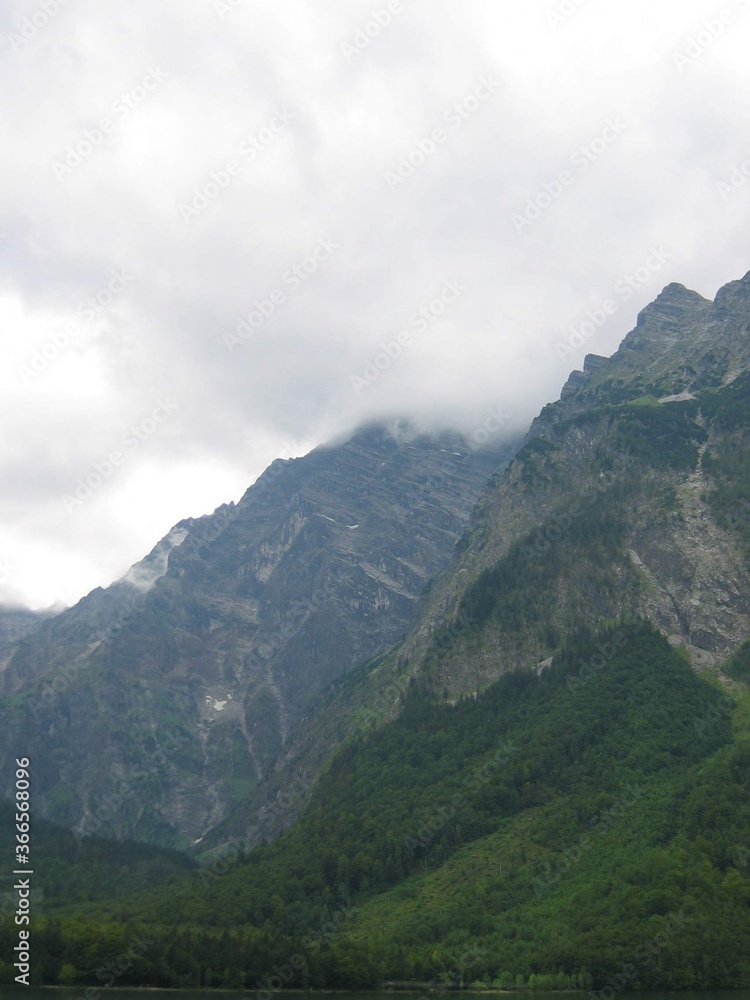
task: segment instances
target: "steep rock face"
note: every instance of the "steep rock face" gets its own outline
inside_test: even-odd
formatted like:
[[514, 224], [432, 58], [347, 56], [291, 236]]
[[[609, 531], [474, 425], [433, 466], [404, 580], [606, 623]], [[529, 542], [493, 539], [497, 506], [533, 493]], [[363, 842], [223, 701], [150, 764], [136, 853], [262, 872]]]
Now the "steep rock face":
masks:
[[282, 752], [272, 773], [255, 790], [253, 808], [240, 807], [206, 839], [206, 847], [237, 839], [249, 847], [289, 826], [308, 798], [308, 780], [318, 774], [343, 739], [397, 715], [413, 675], [428, 677], [434, 696], [452, 699], [475, 691], [509, 670], [533, 668], [548, 660], [558, 643], [582, 626], [592, 627], [622, 615], [644, 615], [689, 652], [698, 668], [734, 650], [750, 633], [750, 276], [721, 290], [713, 304], [680, 285], [671, 285], [639, 316], [637, 326], [612, 358], [587, 355], [582, 372], [572, 374], [559, 402], [547, 406], [533, 424], [524, 446], [505, 470], [488, 479], [449, 569], [435, 580], [424, 598], [416, 625], [399, 649], [343, 679], [322, 710], [311, 715]]
[[35, 761], [35, 807], [48, 817], [87, 833], [187, 844], [199, 840], [262, 781], [325, 687], [352, 668], [403, 638], [412, 621], [418, 597], [429, 579], [447, 565], [483, 482], [502, 460], [497, 453], [477, 452], [456, 434], [430, 439], [372, 427], [339, 446], [320, 449], [301, 459], [274, 463], [238, 504], [222, 507], [211, 516], [182, 522], [118, 583], [96, 591], [5, 652], [0, 667], [0, 693], [5, 723], [1, 739], [3, 765], [22, 750]]
[[713, 304], [680, 285], [670, 285], [639, 315], [637, 325], [611, 359], [588, 358], [584, 372], [572, 373], [559, 402], [547, 406], [533, 424], [524, 445], [504, 473], [490, 481], [480, 497], [468, 531], [449, 570], [432, 586], [427, 607], [401, 651], [401, 661], [419, 665], [433, 677], [436, 690], [447, 689], [453, 695], [476, 689], [509, 669], [529, 667], [547, 658], [561, 638], [583, 625], [592, 625], [622, 615], [644, 615], [676, 641], [720, 657], [732, 652], [750, 633], [750, 277], [722, 288]]

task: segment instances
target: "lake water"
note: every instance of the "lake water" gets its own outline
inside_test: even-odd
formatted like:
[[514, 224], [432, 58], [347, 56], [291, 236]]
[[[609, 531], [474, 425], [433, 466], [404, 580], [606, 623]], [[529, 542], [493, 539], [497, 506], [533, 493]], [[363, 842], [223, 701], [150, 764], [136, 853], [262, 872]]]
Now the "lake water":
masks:
[[[114, 1000], [241, 1000], [245, 995], [250, 1000], [254, 1000], [254, 991], [174, 990], [97, 990], [89, 994], [89, 1000], [96, 1000], [110, 996]], [[0, 988], [1, 1000], [84, 1000], [85, 988], [68, 988], [4, 987]], [[339, 1000], [401, 1000], [414, 1000], [424, 994], [403, 992], [371, 993], [330, 992], [318, 991], [316, 993], [304, 992], [287, 992], [275, 994], [281, 1000], [310, 1000], [317, 995], [332, 996]], [[512, 1000], [590, 1000], [589, 994], [584, 992], [558, 993], [530, 991], [496, 994], [466, 992], [451, 994], [464, 1000], [486, 1000], [496, 997]], [[705, 991], [674, 993], [660, 993], [656, 992], [633, 994], [640, 1000], [750, 1000], [750, 990], [731, 991]], [[440, 995], [435, 993], [431, 995], [436, 998]]]

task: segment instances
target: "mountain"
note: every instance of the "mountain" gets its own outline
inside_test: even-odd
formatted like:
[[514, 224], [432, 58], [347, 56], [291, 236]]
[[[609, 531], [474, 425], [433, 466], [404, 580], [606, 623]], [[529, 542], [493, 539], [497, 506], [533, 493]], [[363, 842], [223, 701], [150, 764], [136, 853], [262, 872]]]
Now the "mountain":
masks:
[[[669, 285], [641, 314], [613, 357], [587, 356], [583, 371], [572, 372], [557, 401], [543, 408], [506, 470], [487, 481], [449, 568], [430, 583], [411, 634], [392, 654], [346, 676], [322, 713], [313, 715], [283, 750], [263, 808], [239, 809], [207, 838], [206, 845], [216, 849], [224, 840], [251, 844], [276, 835], [290, 822], [306, 800], [288, 798], [297, 774], [318, 774], [341, 741], [397, 715], [412, 677], [428, 677], [433, 689], [450, 700], [478, 691], [506, 672], [547, 662], [562, 641], [581, 627], [597, 626], [625, 616], [646, 618], [691, 656], [697, 669], [712, 669], [750, 635], [750, 274], [720, 289], [713, 303], [678, 284]], [[280, 817], [276, 802], [288, 802]]]
[[35, 805], [40, 814], [87, 835], [130, 837], [170, 845], [195, 843], [268, 778], [283, 747], [294, 736], [330, 682], [402, 639], [412, 622], [419, 597], [427, 581], [446, 566], [482, 485], [503, 459], [497, 451], [480, 450], [456, 434], [422, 437], [399, 425], [365, 428], [343, 444], [318, 449], [302, 459], [275, 462], [237, 504], [226, 505], [207, 517], [180, 522], [147, 556], [107, 590], [99, 589], [1, 652], [0, 670], [3, 724], [0, 747], [6, 793], [19, 745], [34, 764]]
[[[128, 934], [139, 933], [150, 942], [147, 956], [130, 965], [122, 984], [269, 990], [283, 987], [372, 988], [387, 982], [444, 988], [461, 985], [602, 990], [750, 988], [750, 274], [707, 300], [677, 284], [666, 287], [611, 359], [591, 356], [538, 418], [508, 465], [487, 477], [460, 537], [413, 608], [405, 638], [392, 629], [372, 652], [325, 681], [277, 750], [264, 779], [234, 801], [201, 840], [201, 871], [77, 906], [36, 929], [46, 958], [44, 981], [59, 983], [65, 961], [67, 981], [94, 982], [93, 954], [114, 960]], [[9, 710], [34, 662], [25, 653], [58, 619], [18, 646], [3, 677]], [[165, 581], [183, 569], [191, 527], [179, 526]], [[235, 546], [222, 550], [213, 580], [225, 579]], [[172, 675], [168, 689], [178, 718], [186, 714]], [[226, 748], [214, 760], [230, 775], [235, 761]], [[63, 724], [60, 712], [47, 716], [47, 739]]]
[[637, 325], [610, 360], [589, 356], [583, 372], [572, 373], [559, 401], [544, 408], [504, 475], [492, 480], [482, 494], [452, 567], [431, 589], [430, 602], [401, 654], [412, 661], [429, 662], [431, 648], [451, 626], [455, 636], [432, 668], [435, 681], [454, 692], [473, 690], [509, 669], [545, 660], [577, 626], [606, 622], [623, 615], [643, 615], [667, 635], [691, 649], [697, 663], [710, 664], [734, 651], [750, 633], [750, 464], [747, 457], [750, 408], [750, 275], [721, 289], [713, 303], [678, 285], [671, 285], [639, 315]]
[[462, 985], [623, 990], [749, 987], [750, 970], [750, 688], [747, 683], [750, 646], [713, 681], [697, 676], [686, 657], [644, 622], [619, 622], [599, 632], [583, 631], [566, 643], [546, 669], [508, 672], [481, 694], [448, 705], [417, 683], [406, 696], [399, 717], [365, 737], [347, 741], [333, 757], [297, 822], [274, 842], [235, 858], [219, 857], [196, 875], [172, 878], [153, 889], [115, 895], [67, 910], [62, 925], [50, 921], [35, 932], [52, 983], [64, 959], [73, 965], [80, 983], [96, 981], [93, 960], [114, 961], [128, 934], [150, 941], [147, 954], [127, 969], [123, 984], [174, 987], [220, 986], [257, 991], [279, 987], [372, 988], [390, 980], [441, 989]]
[[48, 618], [53, 616], [56, 612], [50, 610], [34, 611], [21, 607], [0, 606], [0, 648], [11, 644], [37, 631]]

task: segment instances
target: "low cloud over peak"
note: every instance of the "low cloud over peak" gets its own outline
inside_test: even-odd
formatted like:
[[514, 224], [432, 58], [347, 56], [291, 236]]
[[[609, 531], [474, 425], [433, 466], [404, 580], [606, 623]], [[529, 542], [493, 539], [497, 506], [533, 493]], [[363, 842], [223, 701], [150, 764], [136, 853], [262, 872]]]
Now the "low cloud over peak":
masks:
[[[508, 6], [480, 0], [466, 10], [446, 1], [314, 4], [308, 0], [169, 0], [156, 6], [137, 0], [115, 14], [90, 0], [10, 0], [0, 16], [4, 164], [0, 194], [0, 325], [3, 333], [0, 558], [0, 599], [42, 605], [68, 600], [121, 575], [176, 523], [238, 497], [276, 455], [296, 454], [372, 420], [407, 416], [419, 426], [451, 426], [470, 433], [501, 409], [513, 431], [522, 430], [587, 353], [610, 354], [635, 322], [638, 311], [674, 280], [712, 297], [719, 286], [747, 270], [745, 230], [750, 154], [740, 116], [750, 90], [745, 64], [750, 4], [730, 1], [720, 25], [698, 0], [569, 4], [548, 0]], [[580, 343], [580, 332], [607, 299], [617, 307]]]

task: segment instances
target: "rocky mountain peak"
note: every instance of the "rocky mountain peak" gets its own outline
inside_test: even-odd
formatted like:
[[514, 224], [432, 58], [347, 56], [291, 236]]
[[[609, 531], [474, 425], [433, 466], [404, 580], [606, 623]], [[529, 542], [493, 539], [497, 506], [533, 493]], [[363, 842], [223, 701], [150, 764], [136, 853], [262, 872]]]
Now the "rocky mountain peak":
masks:
[[[47, 762], [36, 773], [37, 805], [44, 814], [86, 833], [102, 832], [96, 808], [113, 786], [143, 791], [123, 796], [122, 807], [108, 821], [107, 834], [172, 843], [198, 841], [269, 776], [280, 753], [334, 680], [398, 642], [408, 630], [427, 582], [447, 566], [483, 484], [502, 462], [502, 452], [480, 449], [456, 433], [419, 434], [402, 424], [366, 427], [338, 445], [320, 447], [302, 458], [274, 462], [236, 505], [225, 505], [207, 517], [183, 520], [116, 584], [91, 594], [6, 651], [0, 663], [0, 702], [6, 698], [0, 758], [7, 762], [22, 744]], [[144, 791], [153, 776], [139, 762], [160, 755], [162, 790], [155, 795]]]
[[647, 350], [656, 345], [672, 346], [685, 332], [687, 327], [694, 323], [697, 315], [708, 311], [712, 304], [698, 293], [678, 283], [671, 283], [665, 287], [655, 300], [644, 308], [638, 315], [635, 329], [626, 337], [621, 346], [621, 350]]
[[595, 374], [605, 369], [608, 364], [610, 359], [606, 357], [594, 354], [587, 354], [584, 360], [583, 370], [585, 374]]
[[720, 321], [728, 318], [733, 312], [746, 311], [750, 305], [750, 271], [743, 278], [729, 283], [721, 288], [717, 293], [714, 304], [713, 317]]

